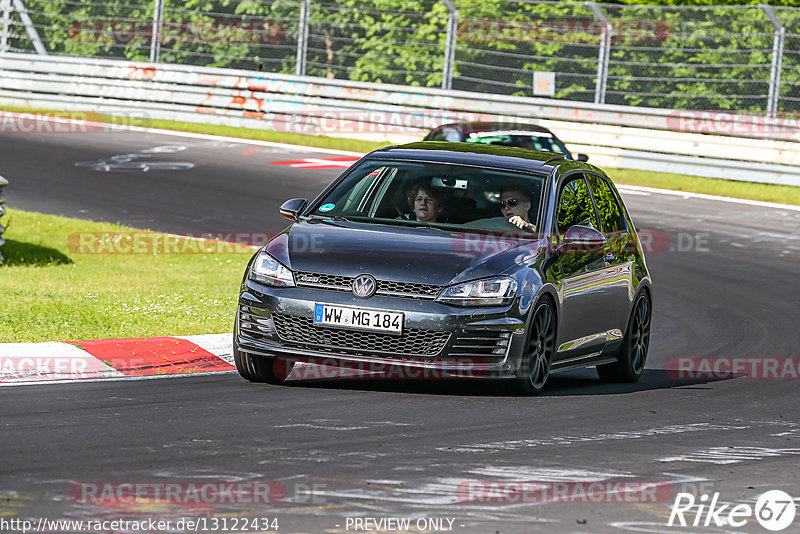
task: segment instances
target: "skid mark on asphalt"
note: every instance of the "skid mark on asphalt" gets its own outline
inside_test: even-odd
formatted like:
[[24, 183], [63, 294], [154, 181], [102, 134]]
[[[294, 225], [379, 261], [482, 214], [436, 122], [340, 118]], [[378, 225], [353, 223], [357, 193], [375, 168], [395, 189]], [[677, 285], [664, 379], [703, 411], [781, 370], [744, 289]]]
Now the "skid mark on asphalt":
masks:
[[778, 448], [756, 447], [743, 447], [729, 446], [727, 447], [712, 447], [705, 449], [695, 451], [687, 454], [662, 458], [658, 461], [665, 462], [702, 462], [720, 465], [724, 465], [784, 456], [796, 455], [800, 455], [800, 448]]
[[605, 480], [627, 477], [632, 477], [632, 474], [625, 472], [610, 472], [587, 470], [571, 468], [549, 467], [511, 466], [481, 466], [468, 471], [471, 474], [489, 477], [498, 479], [502, 478], [526, 481], [566, 481], [571, 482]]
[[187, 146], [177, 145], [165, 145], [143, 150], [139, 153], [117, 154], [101, 160], [75, 162], [76, 167], [86, 167], [98, 172], [133, 171], [148, 172], [152, 170], [168, 171], [181, 170], [186, 170], [194, 168], [194, 163], [169, 161], [157, 161], [150, 159], [152, 154], [176, 153], [186, 150]]
[[[497, 469], [474, 465], [462, 467], [462, 473], [447, 477], [429, 477], [420, 481], [378, 480], [359, 480], [301, 475], [310, 482], [322, 482], [325, 486], [314, 494], [325, 501], [325, 506], [314, 508], [301, 506], [290, 511], [302, 513], [315, 509], [331, 511], [335, 509], [341, 514], [348, 515], [368, 512], [372, 514], [397, 514], [401, 510], [423, 510], [426, 516], [441, 516], [455, 517], [457, 523], [486, 524], [491, 521], [524, 522], [528, 525], [559, 523], [563, 520], [543, 517], [541, 511], [532, 514], [533, 506], [542, 511], [542, 506], [559, 506], [559, 504], [578, 505], [580, 501], [517, 500], [484, 502], [464, 500], [459, 490], [465, 482], [470, 481], [470, 475], [477, 473], [511, 479], [556, 481], [561, 480], [573, 482], [583, 479], [587, 482], [616, 481], [620, 479], [629, 479], [635, 475], [628, 472], [604, 472], [570, 467], [550, 466], [535, 468], [526, 465], [512, 466]], [[643, 518], [650, 516], [662, 517], [669, 504], [639, 507], [637, 502], [626, 502], [621, 494], [617, 497], [611, 495], [607, 504], [614, 505], [603, 514], [613, 513], [619, 517], [631, 517], [629, 512], [634, 506]], [[661, 485], [667, 489], [689, 482], [697, 482], [707, 480], [678, 474], [660, 473]], [[668, 493], [671, 499], [672, 492], [660, 492], [662, 497]]]
[[638, 430], [609, 433], [605, 433], [535, 439], [501, 441], [463, 445], [459, 447], [440, 447], [436, 450], [445, 451], [480, 453], [495, 453], [514, 450], [547, 446], [565, 446], [583, 443], [637, 439], [694, 432], [740, 430], [750, 428], [746, 425], [722, 425], [706, 423], [697, 423], [682, 425], [672, 425], [642, 430]]
[[318, 419], [308, 423], [293, 423], [275, 426], [274, 428], [307, 428], [336, 431], [342, 431], [365, 430], [379, 427], [394, 426], [411, 426], [411, 423], [403, 423], [386, 421], [372, 422], [363, 422], [362, 424], [354, 426], [348, 426], [344, 421], [338, 420]]

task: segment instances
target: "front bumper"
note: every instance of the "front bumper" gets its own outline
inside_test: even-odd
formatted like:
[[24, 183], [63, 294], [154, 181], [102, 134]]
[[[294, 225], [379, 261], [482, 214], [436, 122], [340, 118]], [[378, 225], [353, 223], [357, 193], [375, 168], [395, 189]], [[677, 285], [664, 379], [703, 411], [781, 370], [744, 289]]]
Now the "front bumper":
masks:
[[[235, 334], [238, 350], [255, 355], [379, 372], [389, 372], [393, 369], [412, 369], [433, 371], [421, 375], [466, 378], [512, 378], [525, 352], [525, 310], [520, 310], [519, 298], [509, 306], [477, 308], [458, 307], [427, 300], [377, 296], [367, 299], [359, 299], [347, 292], [308, 288], [272, 288], [246, 280], [239, 297]], [[404, 313], [403, 335], [396, 335], [337, 329], [313, 325], [314, 308], [317, 303], [395, 311]], [[413, 373], [401, 373], [405, 376], [414, 377]]]

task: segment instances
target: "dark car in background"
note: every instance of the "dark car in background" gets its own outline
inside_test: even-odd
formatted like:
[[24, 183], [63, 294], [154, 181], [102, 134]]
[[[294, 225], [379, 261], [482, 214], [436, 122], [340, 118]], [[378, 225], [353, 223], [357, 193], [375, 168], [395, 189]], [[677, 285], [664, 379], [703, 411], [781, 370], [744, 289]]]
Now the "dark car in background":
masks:
[[423, 140], [428, 141], [441, 141], [475, 143], [523, 148], [551, 152], [565, 155], [566, 159], [588, 162], [588, 156], [584, 154], [573, 155], [553, 132], [546, 128], [538, 125], [520, 123], [486, 122], [459, 122], [440, 126], [432, 130]]
[[[648, 350], [652, 305], [650, 276], [634, 225], [613, 183], [601, 169], [548, 152], [466, 143], [422, 142], [376, 150], [355, 163], [309, 204], [305, 199], [289, 199], [280, 210], [293, 223], [259, 250], [248, 264], [240, 290], [234, 337], [234, 356], [239, 373], [249, 381], [281, 383], [299, 361], [367, 370], [405, 369], [408, 377], [435, 376], [506, 379], [523, 395], [540, 392], [551, 373], [593, 366], [604, 381], [635, 381], [642, 375]], [[528, 222], [510, 224], [506, 211], [513, 206]]]

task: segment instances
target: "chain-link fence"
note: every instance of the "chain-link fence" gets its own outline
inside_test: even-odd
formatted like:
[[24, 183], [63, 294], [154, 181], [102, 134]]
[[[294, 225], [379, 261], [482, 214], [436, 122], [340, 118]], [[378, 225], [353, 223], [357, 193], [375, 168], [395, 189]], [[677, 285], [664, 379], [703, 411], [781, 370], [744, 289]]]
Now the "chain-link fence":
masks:
[[0, 0], [0, 51], [129, 59], [278, 72], [380, 83], [436, 87], [493, 94], [548, 97], [577, 101], [674, 109], [727, 111], [793, 117], [800, 109], [800, 9], [762, 6], [648, 6], [515, 0], [247, 0], [236, 2], [225, 0]]

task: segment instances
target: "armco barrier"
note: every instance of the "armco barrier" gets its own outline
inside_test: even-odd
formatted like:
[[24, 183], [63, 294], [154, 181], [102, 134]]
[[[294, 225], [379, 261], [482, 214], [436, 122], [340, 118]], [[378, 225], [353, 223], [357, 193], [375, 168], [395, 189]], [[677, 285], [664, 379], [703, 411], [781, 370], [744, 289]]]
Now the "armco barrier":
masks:
[[[2, 193], [4, 187], [9, 183], [6, 179], [0, 176], [0, 219], [5, 213], [5, 200]], [[0, 248], [5, 242], [5, 238], [4, 240], [3, 235], [5, 228], [0, 221]], [[2, 263], [4, 258], [0, 249], [0, 263]]]
[[588, 153], [598, 166], [670, 172], [729, 179], [800, 186], [800, 130], [792, 124], [746, 116], [589, 104], [546, 99], [490, 95], [428, 88], [370, 84], [332, 79], [166, 64], [15, 54], [0, 55], [0, 104], [52, 109], [91, 111], [110, 114], [175, 120], [395, 142], [418, 140], [433, 126], [457, 120], [502, 120], [510, 124], [531, 121], [551, 128], [576, 151]]

